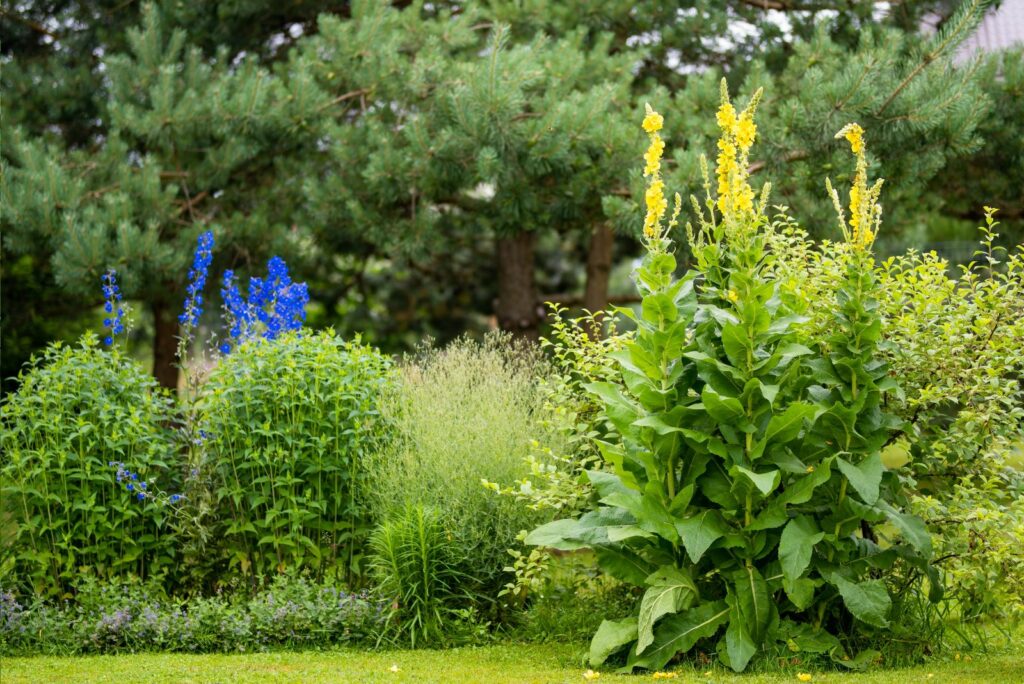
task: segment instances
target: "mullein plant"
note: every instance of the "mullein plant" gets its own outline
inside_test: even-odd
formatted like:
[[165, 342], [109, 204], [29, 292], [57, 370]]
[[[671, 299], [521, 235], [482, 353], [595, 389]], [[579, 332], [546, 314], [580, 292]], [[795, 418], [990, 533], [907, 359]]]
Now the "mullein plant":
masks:
[[[659, 670], [679, 654], [698, 646], [716, 649], [721, 662], [742, 671], [755, 655], [776, 649], [826, 655], [845, 667], [864, 666], [876, 658], [860, 638], [889, 625], [890, 594], [883, 579], [899, 562], [916, 568], [912, 580], [928, 572], [929, 539], [920, 521], [899, 511], [898, 481], [882, 469], [879, 452], [898, 422], [883, 412], [882, 396], [897, 389], [875, 351], [881, 326], [873, 303], [870, 247], [879, 222], [878, 185], [868, 189], [862, 130], [852, 125], [840, 132], [853, 143], [858, 163], [849, 223], [841, 216], [849, 266], [831, 304], [835, 333], [813, 349], [796, 341], [805, 318], [789, 310], [770, 271], [769, 237], [775, 228], [765, 215], [769, 186], [756, 195], [749, 183], [748, 156], [757, 134], [754, 115], [761, 91], [739, 113], [730, 101], [723, 80], [715, 191], [704, 161], [705, 203], [693, 202], [698, 225], [685, 228], [697, 268], [677, 280], [669, 235], [678, 220], [679, 198], [670, 217], [660, 174], [663, 118], [648, 107], [643, 126], [650, 139], [643, 173], [648, 179], [643, 239], [648, 254], [634, 276], [643, 299], [639, 314], [626, 311], [636, 322], [638, 334], [614, 355], [623, 383], [591, 383], [618, 437], [600, 444], [607, 468], [588, 472], [598, 505], [578, 519], [559, 520], [532, 531], [526, 543], [562, 549], [592, 548], [604, 571], [644, 591], [636, 615], [603, 622], [592, 641], [590, 659], [595, 666], [624, 653], [625, 669]], [[885, 540], [878, 524], [888, 521], [896, 534]]]

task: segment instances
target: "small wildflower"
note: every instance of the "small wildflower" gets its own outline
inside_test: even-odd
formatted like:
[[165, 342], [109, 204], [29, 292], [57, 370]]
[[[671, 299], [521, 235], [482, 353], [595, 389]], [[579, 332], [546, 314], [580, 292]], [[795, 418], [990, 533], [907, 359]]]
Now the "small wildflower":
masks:
[[801, 672], [796, 675], [798, 680], [802, 682], [808, 682], [812, 680], [812, 675], [808, 673]]
[[671, 679], [679, 677], [677, 672], [669, 672], [657, 671], [652, 674], [652, 679]]
[[170, 504], [171, 503], [176, 503], [182, 498], [180, 494], [174, 494], [169, 497]]
[[400, 672], [400, 667], [396, 664], [392, 664], [390, 668], [389, 667], [389, 671], [393, 673], [397, 673]]
[[582, 675], [584, 679], [589, 680], [594, 680], [600, 678], [600, 673], [595, 671], [591, 669], [587, 669]]
[[739, 297], [735, 290], [730, 289], [727, 294], [727, 298], [730, 302], [734, 303], [738, 302]]
[[815, 467], [814, 465], [810, 465], [806, 468], [806, 472], [808, 473], [812, 473], [815, 471]]

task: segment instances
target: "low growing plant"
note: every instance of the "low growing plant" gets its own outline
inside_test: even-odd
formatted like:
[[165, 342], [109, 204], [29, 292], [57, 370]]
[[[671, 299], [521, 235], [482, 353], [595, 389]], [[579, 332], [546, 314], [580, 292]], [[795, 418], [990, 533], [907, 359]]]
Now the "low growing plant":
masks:
[[167, 596], [158, 582], [100, 582], [89, 579], [76, 583], [75, 600], [62, 602], [33, 597], [21, 601], [10, 591], [0, 591], [0, 654], [9, 655], [111, 653], [149, 651], [195, 652], [221, 652], [262, 651], [280, 647], [303, 648], [368, 643], [383, 624], [384, 606], [365, 592], [352, 593], [332, 584], [317, 583], [297, 575], [276, 576], [266, 588], [254, 594], [236, 592], [179, 600]]
[[374, 576], [378, 583], [377, 592], [392, 604], [381, 636], [396, 641], [406, 641], [412, 646], [443, 643], [450, 632], [450, 624], [459, 621], [461, 610], [472, 603], [474, 578], [467, 576], [459, 570], [465, 559], [459, 555], [459, 547], [445, 527], [443, 516], [433, 509], [424, 508], [422, 504], [408, 504], [405, 509], [394, 512], [377, 527], [370, 539]]
[[864, 667], [878, 656], [869, 646], [891, 625], [889, 576], [920, 584], [926, 574], [937, 599], [936, 574], [929, 564], [932, 542], [920, 519], [904, 513], [900, 480], [883, 466], [879, 453], [900, 421], [885, 411], [884, 396], [898, 389], [877, 349], [881, 329], [870, 249], [880, 221], [879, 182], [869, 188], [862, 130], [853, 123], [841, 130], [858, 160], [847, 220], [834, 190], [844, 240], [842, 274], [818, 305], [827, 309], [832, 334], [811, 348], [800, 342], [798, 329], [807, 320], [788, 307], [770, 270], [769, 236], [776, 229], [764, 215], [769, 187], [757, 198], [748, 183], [748, 153], [757, 133], [753, 118], [760, 91], [741, 113], [730, 104], [723, 80], [716, 194], [705, 170], [706, 203], [693, 202], [699, 226], [686, 229], [697, 267], [677, 280], [668, 235], [680, 210], [680, 197], [666, 226], [667, 203], [660, 174], [662, 117], [649, 109], [642, 125], [651, 138], [643, 174], [649, 178], [643, 236], [648, 254], [635, 276], [642, 298], [636, 337], [614, 355], [622, 382], [590, 383], [617, 434], [600, 445], [610, 469], [588, 472], [599, 505], [578, 519], [562, 519], [533, 530], [526, 542], [566, 550], [592, 548], [604, 571], [644, 591], [637, 614], [603, 622], [592, 640], [590, 658], [594, 666], [625, 650], [625, 670], [656, 669], [701, 644], [734, 670], [742, 671], [758, 653], [771, 653], [779, 643], [804, 654], [828, 654], [838, 665]]

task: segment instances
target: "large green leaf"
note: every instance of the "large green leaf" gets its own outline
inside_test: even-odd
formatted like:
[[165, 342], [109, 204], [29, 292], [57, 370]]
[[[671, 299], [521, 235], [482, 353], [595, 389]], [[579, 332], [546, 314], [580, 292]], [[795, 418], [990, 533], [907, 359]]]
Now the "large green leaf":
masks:
[[745, 413], [742, 405], [737, 398], [729, 397], [723, 397], [716, 393], [706, 386], [702, 394], [702, 402], [705, 409], [712, 418], [720, 423], [731, 424], [740, 419], [745, 418]]
[[879, 488], [884, 468], [879, 453], [874, 453], [855, 465], [841, 458], [835, 459], [840, 470], [864, 502], [870, 505], [877, 501], [879, 494]]
[[755, 567], [748, 565], [732, 574], [737, 607], [746, 624], [748, 632], [756, 644], [760, 644], [771, 618], [771, 603], [767, 583]]
[[798, 610], [803, 610], [811, 604], [816, 587], [815, 581], [805, 577], [791, 581], [783, 579], [783, 587], [787, 596]]
[[672, 542], [678, 541], [678, 536], [674, 524], [674, 519], [661, 499], [647, 492], [641, 494], [627, 490], [613, 492], [602, 498], [602, 502], [610, 506], [617, 506], [630, 512], [635, 518], [638, 526]]
[[692, 579], [686, 572], [672, 566], [664, 566], [647, 578], [648, 587], [641, 601], [638, 619], [638, 636], [636, 654], [641, 654], [654, 640], [653, 628], [656, 621], [664, 615], [675, 613], [690, 607], [697, 596], [697, 589]]
[[624, 582], [637, 586], [644, 586], [647, 578], [655, 568], [635, 552], [622, 545], [594, 547], [598, 565], [608, 574]]
[[889, 521], [896, 527], [911, 546], [929, 558], [932, 552], [932, 543], [931, 536], [923, 520], [916, 516], [900, 512], [884, 501], [879, 501], [877, 507], [884, 512]]
[[768, 424], [764, 437], [759, 440], [752, 453], [752, 458], [760, 457], [767, 445], [771, 443], [784, 443], [789, 442], [796, 438], [804, 426], [805, 421], [811, 419], [817, 410], [814, 405], [802, 402], [795, 402], [789, 406], [781, 414], [773, 415]]
[[879, 580], [865, 580], [858, 583], [852, 582], [833, 572], [829, 580], [838, 590], [846, 606], [856, 618], [866, 623], [879, 627], [885, 627], [889, 625], [887, 617], [891, 606], [891, 600], [883, 582]]
[[605, 497], [615, 492], [622, 492], [628, 495], [633, 491], [624, 484], [620, 477], [607, 471], [591, 470], [586, 471], [586, 472], [587, 477], [598, 493], [600, 497]]
[[586, 544], [574, 539], [580, 533], [579, 522], [573, 519], [562, 519], [548, 523], [537, 528], [528, 534], [525, 540], [525, 544], [552, 548], [567, 551], [577, 550], [586, 547]]
[[657, 625], [654, 641], [647, 647], [642, 655], [631, 654], [623, 671], [629, 672], [638, 666], [652, 670], [659, 670], [677, 653], [689, 651], [700, 639], [713, 636], [728, 618], [729, 609], [723, 600], [700, 605], [685, 612], [666, 617]]
[[696, 564], [711, 545], [729, 531], [729, 526], [719, 512], [715, 510], [706, 510], [695, 516], [676, 522], [676, 528], [684, 546], [692, 562]]
[[781, 474], [779, 470], [772, 470], [761, 473], [758, 473], [741, 466], [733, 466], [730, 470], [739, 485], [746, 481], [764, 496], [768, 495], [779, 485], [781, 478]]
[[834, 457], [829, 457], [816, 466], [813, 470], [805, 475], [797, 477], [794, 481], [787, 484], [786, 489], [778, 496], [778, 502], [782, 504], [800, 504], [805, 503], [811, 499], [816, 488], [829, 480], [831, 476], [831, 463]]
[[728, 658], [727, 665], [736, 672], [740, 672], [744, 670], [752, 657], [756, 652], [758, 647], [753, 640], [750, 634], [745, 620], [736, 606], [732, 606], [729, 613], [729, 622], [725, 633], [726, 651]]
[[778, 548], [778, 556], [785, 577], [789, 582], [793, 582], [801, 576], [806, 569], [811, 559], [814, 545], [824, 539], [824, 534], [813, 519], [804, 514], [789, 521], [782, 533]]
[[604, 620], [601, 624], [591, 641], [589, 659], [592, 666], [597, 667], [603, 664], [607, 659], [611, 655], [636, 639], [638, 631], [636, 616], [616, 621]]

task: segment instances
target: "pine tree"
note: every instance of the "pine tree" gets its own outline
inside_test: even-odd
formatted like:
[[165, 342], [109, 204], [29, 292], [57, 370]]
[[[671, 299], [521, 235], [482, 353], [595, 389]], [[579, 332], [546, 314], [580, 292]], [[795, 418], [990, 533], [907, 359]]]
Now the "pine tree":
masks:
[[[221, 6], [166, 1], [139, 11], [133, 3], [85, 2], [60, 7], [28, 2], [3, 10], [4, 91], [17, 93], [5, 103], [2, 124], [4, 262], [23, 253], [50, 264], [62, 290], [86, 298], [109, 266], [123, 270], [125, 293], [146, 303], [155, 318], [155, 368], [166, 385], [175, 382], [169, 367], [187, 262], [196, 235], [211, 225], [218, 237], [218, 264], [244, 268], [275, 252], [302, 258], [323, 306], [310, 319], [382, 329], [404, 345], [427, 329], [452, 335], [479, 321], [493, 306], [500, 326], [533, 337], [540, 321], [538, 304], [556, 287], [570, 290], [586, 279], [584, 303], [593, 310], [606, 305], [614, 240], [634, 251], [643, 183], [622, 173], [639, 142], [634, 124], [646, 101], [671, 113], [673, 159], [666, 160], [666, 182], [686, 193], [699, 185], [698, 155], [713, 152], [715, 134], [705, 114], [715, 106], [721, 73], [742, 94], [764, 86], [762, 151], [752, 165], [785, 180], [772, 196], [812, 219], [808, 228], [828, 237], [831, 223], [819, 180], [841, 152], [830, 133], [854, 118], [867, 126], [875, 174], [889, 178], [887, 213], [892, 235], [926, 209], [966, 211], [983, 202], [1013, 204], [1012, 198], [972, 196], [979, 192], [1013, 192], [986, 160], [1020, 158], [1020, 138], [983, 149], [974, 167], [992, 182], [961, 183], [956, 200], [945, 205], [930, 180], [999, 134], [990, 118], [994, 103], [1013, 104], [1013, 90], [992, 85], [1014, 66], [951, 68], [947, 58], [983, 15], [987, 1], [891, 3], [770, 0], [560, 3], [549, 0], [454, 2], [318, 2], [283, 5], [265, 0]], [[938, 10], [948, 17], [935, 37], [919, 33], [923, 13]]]
[[277, 181], [276, 167], [290, 155], [300, 155], [315, 143], [314, 130], [307, 122], [326, 106], [321, 92], [311, 88], [299, 73], [284, 81], [248, 57], [230, 61], [225, 51], [212, 58], [186, 43], [184, 30], [166, 30], [159, 11], [150, 5], [143, 13], [141, 27], [126, 30], [123, 52], [103, 56], [105, 90], [103, 131], [82, 148], [27, 132], [18, 125], [4, 130], [3, 226], [6, 248], [16, 253], [29, 252], [41, 243], [50, 252], [58, 284], [80, 294], [97, 291], [101, 273], [116, 268], [127, 294], [146, 303], [152, 314], [154, 374], [165, 387], [178, 385], [174, 355], [187, 266], [197, 235], [212, 225], [223, 248], [256, 257], [270, 248], [288, 253], [290, 210], [297, 185]]

